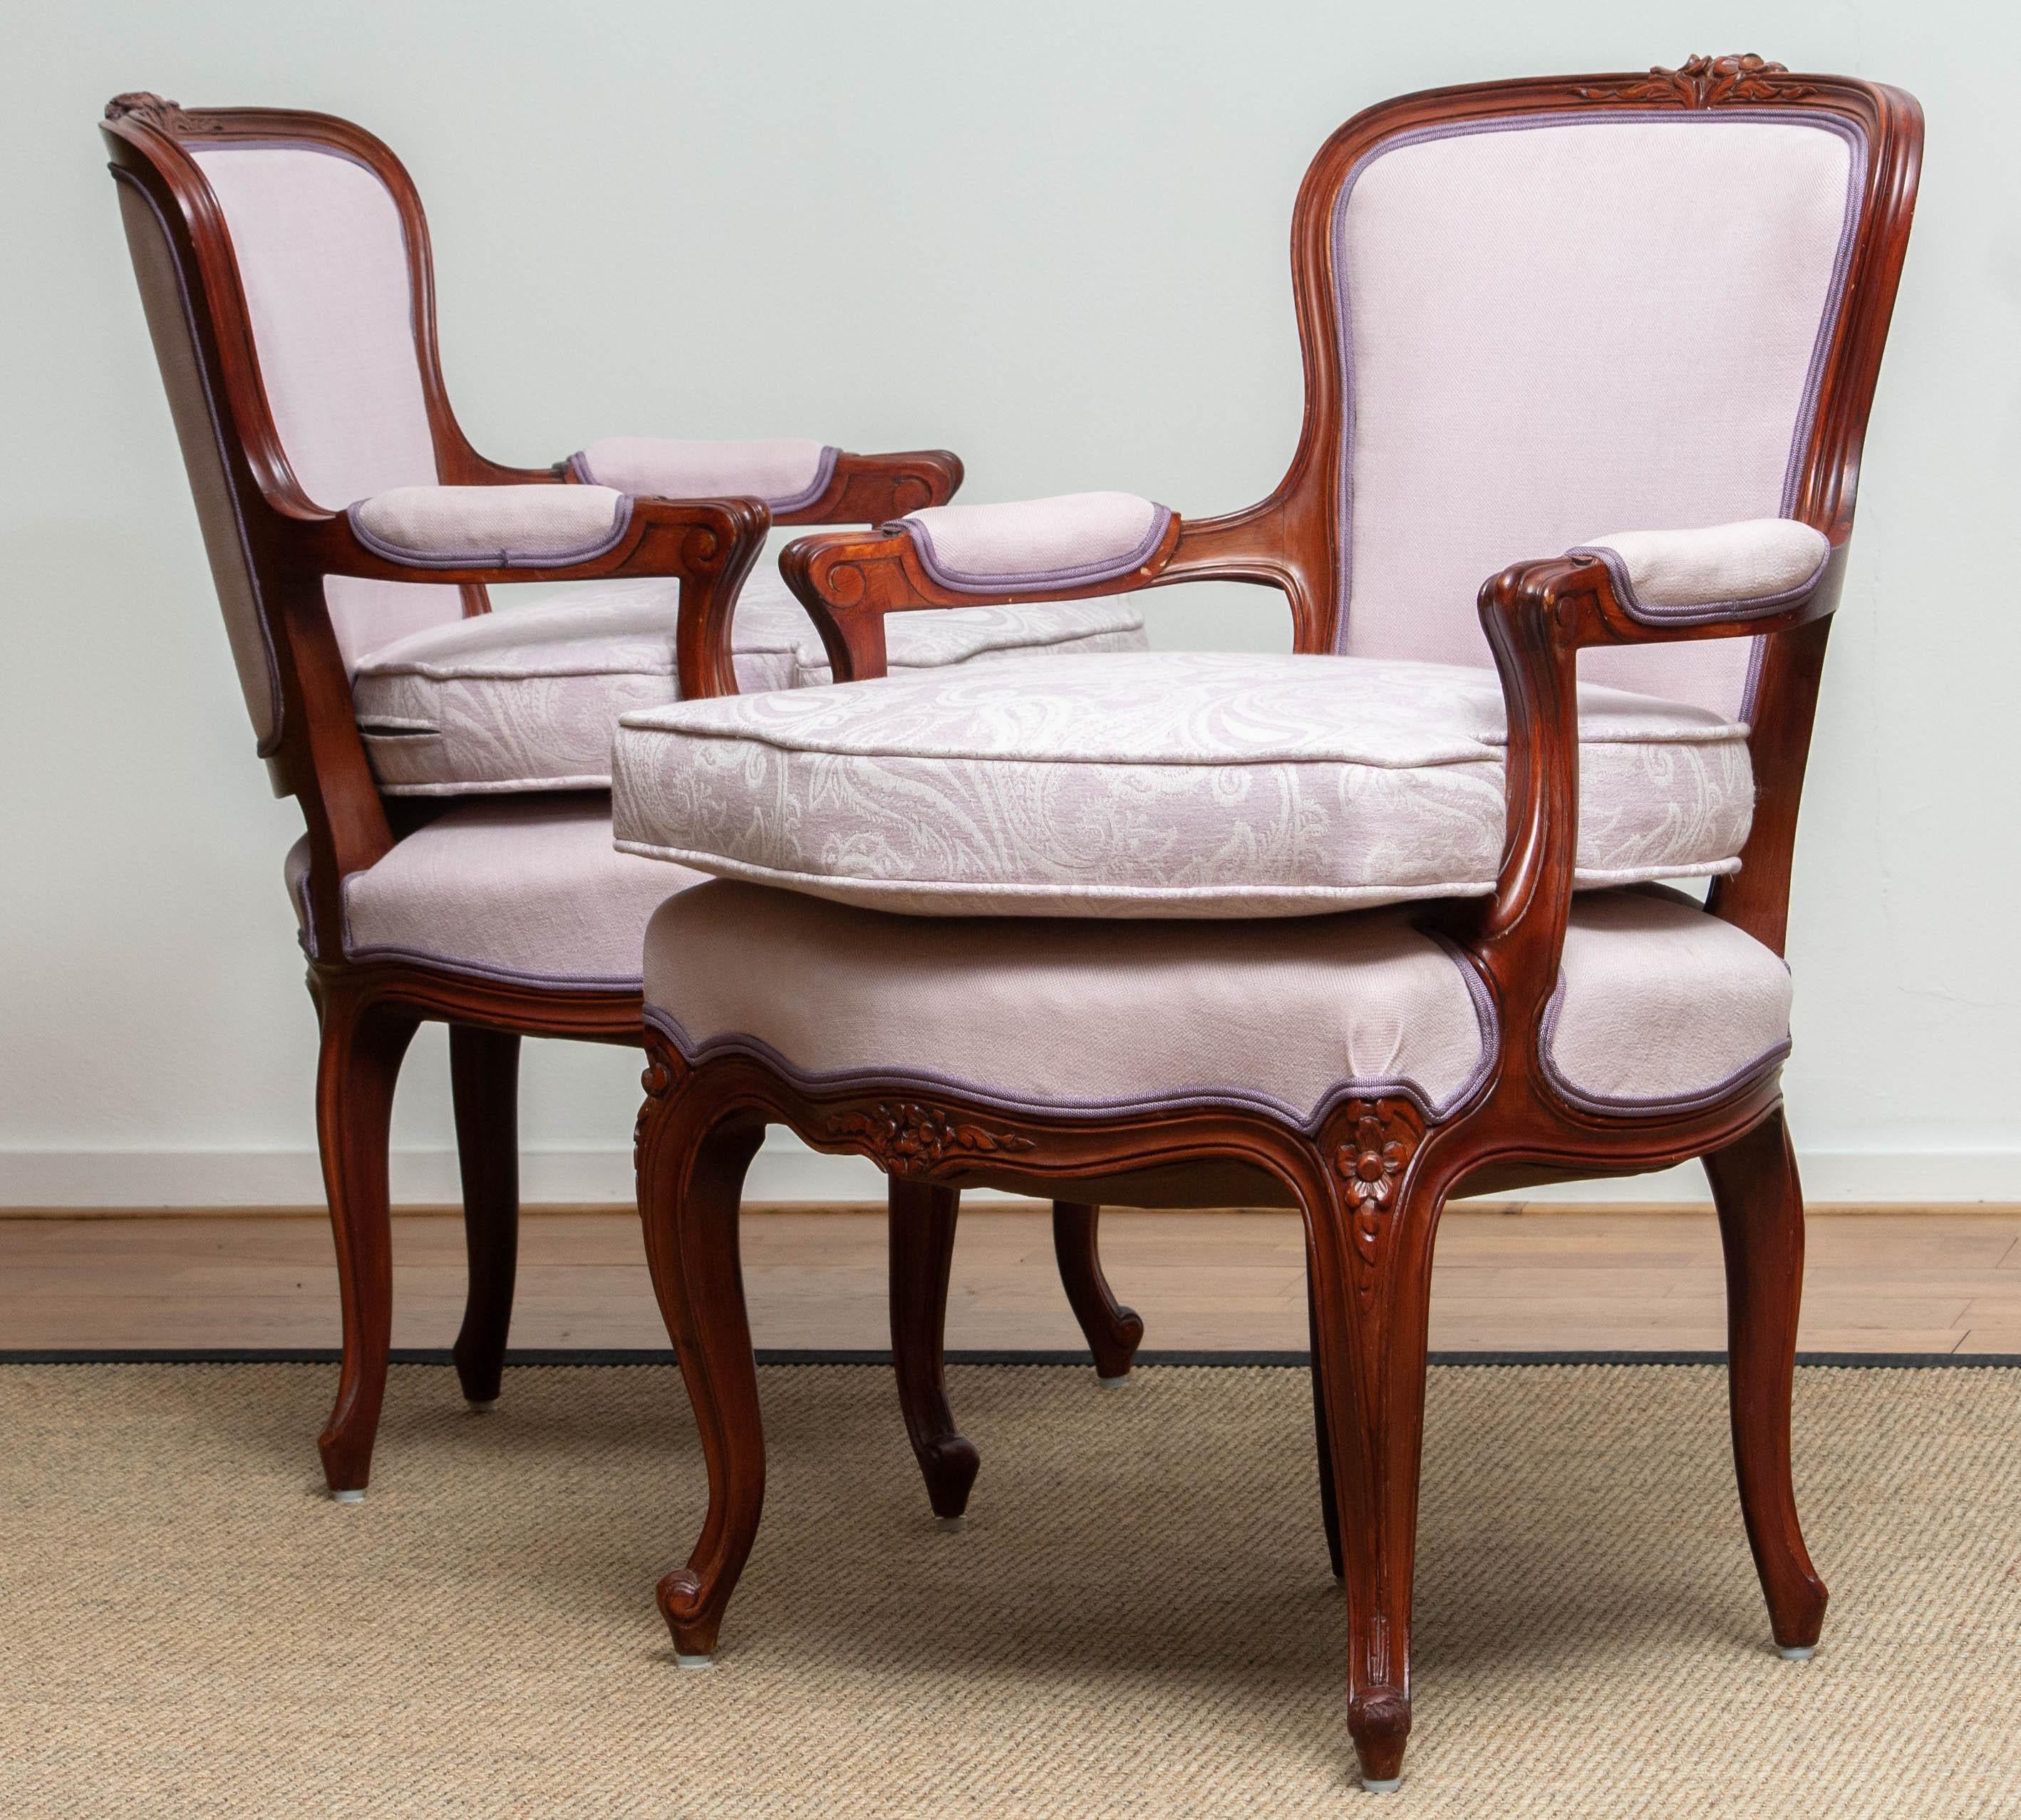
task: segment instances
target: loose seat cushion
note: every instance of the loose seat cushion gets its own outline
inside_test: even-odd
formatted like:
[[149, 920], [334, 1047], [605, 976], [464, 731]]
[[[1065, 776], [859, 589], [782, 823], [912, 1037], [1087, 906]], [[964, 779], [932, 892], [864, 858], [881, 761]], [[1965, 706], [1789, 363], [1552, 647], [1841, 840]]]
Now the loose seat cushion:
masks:
[[[1302, 1122], [1343, 1094], [1407, 1094], [1433, 1117], [1455, 1109], [1477, 1087], [1497, 1039], [1488, 999], [1465, 960], [1397, 908], [1284, 921], [1132, 922], [1029, 918], [908, 919], [758, 886], [720, 881], [680, 893], [654, 915], [644, 945], [646, 1011], [690, 1060], [736, 1050], [763, 1053], [807, 1083], [937, 1086], [1011, 1108], [1095, 1112], [1178, 1101], [1252, 1105]], [[1572, 1090], [1589, 1100], [1688, 1101], [1779, 1059], [1786, 1046], [1790, 976], [1777, 956], [1679, 895], [1639, 888], [1582, 895], [1575, 901], [1552, 1034], [1554, 1065]]]
[[[1496, 675], [1469, 667], [1335, 657], [1138, 653], [1087, 656], [1069, 665], [941, 672], [785, 693], [690, 703], [625, 715], [615, 748], [615, 832], [625, 850], [847, 901], [917, 914], [1222, 917], [1297, 915], [1491, 890], [1505, 835], [1505, 707]], [[1580, 690], [1582, 751], [1579, 879], [1586, 886], [1731, 871], [1750, 824], [1753, 788], [1745, 729], [1702, 708], [1591, 686]]]
[[599, 794], [457, 803], [401, 840], [372, 867], [345, 881], [344, 929], [336, 932], [314, 929], [306, 894], [307, 839], [289, 853], [286, 875], [304, 945], [313, 956], [417, 960], [487, 977], [589, 989], [638, 990], [643, 929], [664, 898], [700, 882], [699, 874], [617, 854], [610, 844], [608, 799]]
[[[366, 655], [356, 668], [352, 689], [359, 723], [381, 788], [391, 795], [432, 795], [609, 788], [613, 731], [621, 713], [675, 701], [678, 588], [670, 581], [603, 584], [530, 606], [512, 606], [421, 631]], [[1145, 641], [1141, 612], [1125, 598], [894, 616], [889, 626], [890, 667], [899, 672], [1018, 655], [1141, 648]], [[828, 681], [828, 661], [810, 620], [772, 567], [760, 566], [747, 581], [734, 616], [734, 666], [739, 690], [751, 693]]]

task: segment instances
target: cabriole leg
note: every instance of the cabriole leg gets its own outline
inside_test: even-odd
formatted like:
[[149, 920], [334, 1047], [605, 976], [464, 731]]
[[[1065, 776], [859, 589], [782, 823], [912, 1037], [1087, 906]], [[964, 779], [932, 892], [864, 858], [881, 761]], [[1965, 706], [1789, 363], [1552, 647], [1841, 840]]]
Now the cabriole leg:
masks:
[[391, 1111], [399, 1065], [418, 1023], [417, 1018], [345, 989], [324, 988], [317, 992], [322, 1029], [317, 1097], [319, 1144], [334, 1236], [341, 1305], [343, 1355], [336, 1402], [319, 1443], [328, 1486], [340, 1502], [362, 1500], [369, 1478], [372, 1451], [383, 1402], [390, 1345], [391, 1284], [388, 1149]]
[[890, 1323], [898, 1392], [905, 1425], [937, 1517], [950, 1527], [960, 1522], [980, 1465], [978, 1450], [956, 1431], [948, 1395], [945, 1372], [945, 1315], [960, 1200], [958, 1191], [894, 1177], [889, 1181]]
[[1109, 1284], [1101, 1262], [1098, 1239], [1100, 1208], [1094, 1205], [1055, 1201], [1053, 1204], [1053, 1229], [1056, 1260], [1067, 1298], [1093, 1355], [1100, 1383], [1112, 1387], [1125, 1383], [1145, 1330], [1137, 1312], [1119, 1303]]
[[719, 1122], [698, 1092], [672, 1087], [677, 1072], [655, 1053], [644, 1076], [650, 1098], [640, 1116], [639, 1203], [649, 1267], [661, 1312], [675, 1346], [706, 1460], [710, 1495], [704, 1527], [685, 1567], [668, 1573], [657, 1585], [657, 1598], [683, 1665], [699, 1665], [712, 1658], [723, 1614], [748, 1556], [763, 1507], [766, 1462], [754, 1358], [746, 1312], [737, 1239], [742, 1180], [763, 1138], [763, 1123], [748, 1115]]
[[513, 1301], [519, 1209], [516, 1110], [520, 1039], [517, 1033], [456, 1025], [450, 1031], [452, 1091], [463, 1198], [468, 1274], [466, 1312], [452, 1355], [464, 1396], [475, 1407], [488, 1407], [499, 1396]]
[[1791, 1402], [1804, 1257], [1802, 1192], [1780, 1107], [1747, 1135], [1704, 1159], [1720, 1221], [1728, 1283], [1730, 1407], [1734, 1450], [1746, 1528], [1769, 1611], [1775, 1643], [1785, 1657], [1804, 1660], [1817, 1645], [1829, 1594], [1808, 1557], [1800, 1528], [1791, 1476]]
[[1306, 1204], [1315, 1335], [1337, 1502], [1349, 1628], [1349, 1723], [1364, 1787], [1379, 1792], [1396, 1785], [1411, 1724], [1411, 1622], [1433, 1240], [1444, 1189], [1410, 1167], [1418, 1129], [1407, 1116], [1382, 1112], [1364, 1115], [1323, 1158], [1327, 1195]]
[[1336, 1582], [1344, 1578], [1338, 1500], [1334, 1476], [1324, 1374], [1320, 1364], [1319, 1318], [1316, 1287], [1317, 1269], [1310, 1244], [1307, 1247], [1307, 1292], [1310, 1360], [1309, 1376], [1313, 1401], [1322, 1518], [1331, 1572]]

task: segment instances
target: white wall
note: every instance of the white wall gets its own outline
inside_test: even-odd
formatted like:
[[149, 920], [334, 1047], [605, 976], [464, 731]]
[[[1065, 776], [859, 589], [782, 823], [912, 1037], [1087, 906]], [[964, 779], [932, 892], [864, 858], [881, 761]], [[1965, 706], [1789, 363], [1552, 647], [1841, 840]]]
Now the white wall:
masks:
[[[974, 499], [1116, 486], [1201, 513], [1260, 497], [1289, 456], [1301, 399], [1286, 255], [1291, 199], [1308, 157], [1348, 114], [1407, 89], [1528, 72], [1628, 68], [1733, 49], [1897, 82], [1919, 93], [1930, 115], [1930, 166], [1869, 446], [1852, 579], [1834, 640], [1800, 853], [1792, 950], [1800, 992], [1790, 1096], [1815, 1198], [2021, 1198], [2015, 730], [2021, 666], [2011, 533], [2021, 488], [2021, 137], [2011, 124], [2017, 12], [1875, 0], [1662, 8], [1595, 0], [1403, 7], [1313, 0], [928, 6], [675, 3], [282, 5], [261, 0], [9, 8], [5, 435], [0, 437], [0, 745], [5, 779], [0, 928], [0, 1203], [312, 1200], [312, 1021], [278, 876], [298, 814], [268, 796], [243, 716], [93, 126], [108, 95], [147, 86], [188, 102], [315, 107], [356, 117], [402, 152], [431, 206], [448, 380], [467, 429], [501, 459], [545, 463], [599, 434], [814, 435], [860, 449], [946, 445], [963, 453]], [[533, 1198], [625, 1197], [636, 1064], [625, 1054], [542, 1044], [529, 1056], [524, 1122]], [[397, 1119], [398, 1192], [449, 1198], [446, 1068], [439, 1032], [417, 1047]], [[1153, 597], [1161, 644], [1281, 646], [1287, 626], [1275, 595], [1231, 588]], [[853, 1192], [867, 1181], [777, 1152], [761, 1160], [757, 1193]]]

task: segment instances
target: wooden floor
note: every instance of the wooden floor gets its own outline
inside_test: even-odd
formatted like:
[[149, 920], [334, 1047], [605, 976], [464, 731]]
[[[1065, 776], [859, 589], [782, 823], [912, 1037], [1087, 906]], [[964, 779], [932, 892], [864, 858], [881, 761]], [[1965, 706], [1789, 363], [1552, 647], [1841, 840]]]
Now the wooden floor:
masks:
[[[321, 1216], [265, 1215], [0, 1218], [0, 1349], [322, 1347], [337, 1343], [337, 1290], [330, 1235]], [[1447, 1211], [1439, 1239], [1430, 1337], [1437, 1350], [1711, 1350], [1724, 1347], [1724, 1296], [1717, 1231], [1710, 1212], [1460, 1207]], [[1814, 1351], [2021, 1353], [2021, 1208], [1813, 1212], [1801, 1345]], [[1302, 1241], [1295, 1218], [1275, 1213], [1116, 1211], [1103, 1217], [1103, 1250], [1116, 1292], [1145, 1317], [1147, 1349], [1294, 1349], [1306, 1345]], [[753, 1334], [760, 1346], [854, 1349], [887, 1345], [883, 1218], [879, 1210], [752, 1210], [743, 1226]], [[526, 1347], [664, 1348], [668, 1342], [650, 1291], [636, 1219], [627, 1213], [548, 1211], [526, 1216], [513, 1344]], [[1055, 1349], [1080, 1344], [1054, 1270], [1047, 1219], [1038, 1207], [999, 1205], [963, 1214], [947, 1331], [952, 1348]], [[395, 1345], [446, 1346], [459, 1322], [464, 1279], [461, 1222], [439, 1211], [396, 1218]]]

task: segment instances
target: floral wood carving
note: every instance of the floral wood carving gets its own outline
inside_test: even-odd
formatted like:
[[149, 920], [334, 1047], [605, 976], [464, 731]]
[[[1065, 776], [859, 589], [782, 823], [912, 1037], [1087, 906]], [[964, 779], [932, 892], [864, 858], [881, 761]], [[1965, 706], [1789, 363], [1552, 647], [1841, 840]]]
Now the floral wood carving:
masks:
[[1581, 88], [1578, 92], [1583, 100], [1637, 101], [1673, 100], [1688, 108], [1706, 108], [1728, 102], [1762, 102], [1802, 98], [1816, 92], [1811, 86], [1789, 81], [1786, 66], [1749, 53], [1711, 57], [1695, 55], [1677, 70], [1654, 66], [1647, 76], [1623, 85]]
[[830, 1134], [861, 1144], [890, 1174], [904, 1176], [922, 1174], [950, 1158], [986, 1156], [1035, 1148], [1034, 1141], [1011, 1132], [992, 1131], [972, 1124], [952, 1123], [935, 1108], [914, 1102], [880, 1103], [873, 1112], [836, 1114], [827, 1121]]
[[646, 1096], [634, 1123], [634, 1171], [636, 1175], [642, 1169], [644, 1140], [650, 1117], [674, 1085], [674, 1072], [659, 1059], [651, 1059], [640, 1076], [642, 1087]]
[[1355, 1120], [1352, 1137], [1336, 1146], [1334, 1167], [1345, 1185], [1349, 1220], [1351, 1258], [1357, 1298], [1364, 1307], [1370, 1305], [1376, 1292], [1403, 1178], [1422, 1136], [1422, 1127], [1415, 1108], [1406, 1100], [1352, 1101], [1346, 1109]]
[[115, 122], [131, 118], [170, 135], [220, 132], [223, 124], [211, 116], [187, 114], [179, 103], [148, 92], [128, 92], [115, 96], [105, 105], [104, 118]]

